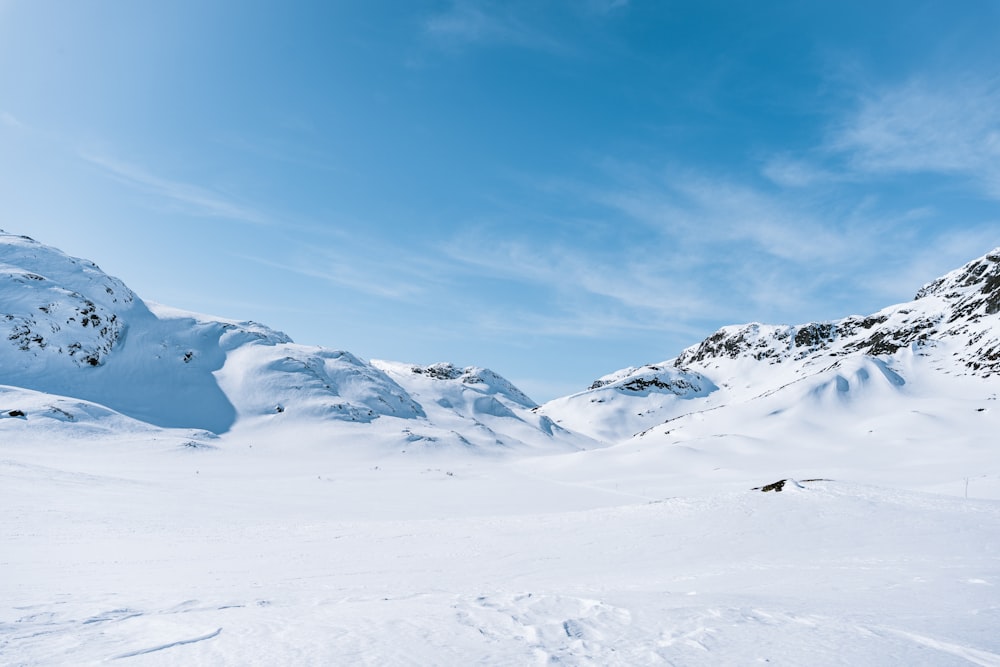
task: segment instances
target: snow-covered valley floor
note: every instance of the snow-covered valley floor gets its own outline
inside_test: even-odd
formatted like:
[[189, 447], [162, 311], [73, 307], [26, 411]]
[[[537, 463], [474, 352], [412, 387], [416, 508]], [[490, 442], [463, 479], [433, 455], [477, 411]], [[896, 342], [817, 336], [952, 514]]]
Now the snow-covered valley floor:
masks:
[[1000, 501], [930, 494], [842, 479], [786, 486], [780, 494], [703, 483], [702, 492], [673, 497], [662, 488], [608, 469], [608, 450], [575, 455], [572, 478], [558, 476], [560, 455], [517, 459], [457, 451], [400, 451], [377, 441], [323, 445], [314, 433], [300, 439], [240, 430], [217, 439], [214, 449], [185, 447], [183, 439], [124, 433], [87, 437], [8, 430], [0, 449], [0, 661], [6, 665], [66, 664], [273, 665], [545, 665], [1000, 665]]

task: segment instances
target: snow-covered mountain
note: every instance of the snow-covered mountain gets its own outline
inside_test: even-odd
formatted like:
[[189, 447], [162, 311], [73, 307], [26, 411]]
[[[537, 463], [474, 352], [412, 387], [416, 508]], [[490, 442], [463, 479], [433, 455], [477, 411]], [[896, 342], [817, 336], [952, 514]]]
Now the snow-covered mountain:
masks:
[[[468, 446], [474, 444], [485, 447], [504, 446], [511, 444], [507, 440], [531, 442], [540, 432], [571, 449], [597, 444], [557, 426], [547, 416], [535, 413], [536, 404], [509, 381], [488, 369], [476, 367], [457, 368], [448, 362], [425, 366], [378, 360], [373, 360], [372, 365], [384, 372], [423, 406], [431, 423], [449, 429], [444, 437]], [[408, 433], [408, 440], [417, 442], [442, 437], [422, 432], [414, 426]]]
[[[347, 352], [296, 344], [284, 334], [257, 323], [229, 321], [144, 302], [118, 279], [107, 275], [91, 262], [75, 258], [28, 238], [0, 232], [0, 384], [85, 401], [154, 426], [199, 429], [221, 434], [239, 424], [245, 427], [274, 426], [305, 421], [369, 424], [383, 417], [397, 420], [379, 428], [398, 434], [401, 442], [522, 446], [546, 445], [559, 439], [564, 447], [573, 447], [546, 418], [532, 413], [533, 402], [509, 382], [486, 368], [458, 370], [444, 363], [426, 368], [385, 363], [375, 366]], [[0, 414], [24, 413], [29, 420], [55, 414], [51, 409], [26, 411], [8, 390]]]
[[[773, 418], [792, 409], [811, 410], [813, 419], [838, 413], [831, 407], [859, 409], [859, 402], [880, 396], [879, 411], [901, 410], [915, 395], [938, 396], [946, 400], [957, 395], [992, 400], [1000, 388], [994, 376], [1000, 371], [1000, 248], [921, 288], [913, 301], [892, 306], [873, 314], [794, 326], [755, 323], [724, 327], [666, 362], [618, 371], [596, 380], [587, 390], [546, 404], [539, 410], [559, 424], [605, 441], [618, 442], [680, 417], [747, 405], [768, 406], [762, 417]], [[713, 412], [710, 423], [724, 422], [720, 413]]]
[[615, 446], [587, 453], [586, 460], [560, 461], [557, 473], [569, 481], [598, 464], [622, 474], [645, 477], [661, 488], [694, 490], [689, 479], [746, 488], [753, 479], [831, 477], [957, 493], [975, 476], [994, 493], [1000, 492], [1000, 472], [993, 434], [1000, 432], [1000, 381], [997, 376], [1000, 342], [1000, 250], [996, 250], [921, 288], [913, 301], [891, 306], [871, 315], [793, 326], [753, 324], [725, 327], [666, 362], [615, 372], [596, 381], [585, 391], [547, 403], [537, 410], [565, 428], [579, 432]]
[[[505, 379], [488, 369], [362, 360], [350, 353], [294, 343], [282, 333], [256, 323], [229, 321], [146, 303], [119, 280], [105, 274], [97, 266], [27, 238], [3, 233], [0, 239], [0, 385], [6, 386], [0, 415], [20, 414], [25, 420], [58, 418], [59, 410], [32, 408], [42, 395], [52, 395], [52, 407], [65, 400], [95, 406], [153, 427], [199, 429], [209, 434], [307, 424], [322, 428], [357, 428], [396, 446], [490, 450], [576, 451], [630, 441], [680, 443], [735, 437], [765, 440], [774, 456], [803, 439], [804, 430], [818, 433], [809, 442], [862, 442], [851, 429], [865, 423], [865, 433], [890, 433], [898, 442], [924, 442], [947, 425], [962, 439], [961, 419], [994, 420], [1000, 351], [1000, 248], [921, 288], [914, 300], [867, 315], [794, 326], [751, 324], [723, 328], [666, 362], [616, 371], [595, 381], [587, 390], [539, 406]], [[920, 410], [937, 426], [928, 426], [911, 415]]]

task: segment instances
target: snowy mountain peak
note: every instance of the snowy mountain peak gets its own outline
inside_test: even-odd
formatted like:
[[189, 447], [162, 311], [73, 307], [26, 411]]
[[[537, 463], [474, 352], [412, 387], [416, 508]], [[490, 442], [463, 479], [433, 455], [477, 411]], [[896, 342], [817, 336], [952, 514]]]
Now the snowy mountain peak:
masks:
[[80, 410], [41, 408], [37, 395], [52, 395], [51, 405], [95, 404], [150, 427], [195, 428], [223, 434], [238, 425], [281, 428], [304, 423], [351, 428], [391, 416], [376, 428], [390, 441], [438, 447], [445, 445], [531, 449], [539, 445], [575, 449], [574, 436], [561, 431], [545, 417], [530, 413], [537, 405], [509, 381], [489, 369], [441, 363], [425, 367], [384, 363], [381, 368], [346, 351], [296, 344], [287, 335], [257, 323], [227, 320], [143, 302], [121, 281], [102, 272], [94, 263], [69, 256], [26, 237], [0, 232], [0, 385], [9, 385], [12, 404], [6, 411], [28, 421]]
[[[71, 257], [24, 236], [17, 236], [0, 231], [0, 301], [3, 305], [0, 315], [0, 339], [8, 344], [0, 348], [0, 355], [8, 370], [41, 360], [65, 366], [100, 366], [122, 335], [124, 324], [121, 315], [136, 306], [136, 296], [121, 281], [105, 274], [93, 262]], [[7, 356], [13, 350], [24, 353], [15, 357]]]
[[952, 311], [951, 321], [963, 318], [977, 319], [984, 315], [990, 315], [1000, 312], [1000, 248], [996, 248], [986, 255], [971, 262], [922, 287], [916, 295], [915, 300], [937, 297], [950, 302]]
[[[405, 364], [411, 374], [420, 375], [437, 380], [452, 380], [460, 382], [465, 385], [475, 385], [479, 392], [487, 395], [498, 394], [503, 396], [521, 406], [529, 408], [537, 407], [537, 404], [507, 379], [489, 369], [473, 366], [459, 368], [448, 362], [441, 362], [426, 366]], [[391, 362], [373, 361], [377, 365], [383, 365], [387, 368], [391, 366], [399, 370], [398, 365]]]
[[960, 348], [954, 355], [972, 372], [988, 375], [1000, 370], [1000, 337], [991, 321], [1000, 310], [1000, 247], [984, 256], [928, 284], [919, 290], [914, 301], [889, 307], [868, 316], [851, 316], [844, 319], [793, 326], [752, 324], [724, 327], [697, 345], [683, 351], [674, 362], [680, 368], [709, 364], [718, 359], [749, 359], [774, 363], [812, 360], [820, 356], [840, 356], [860, 354], [872, 356], [892, 355], [909, 346], [925, 347], [946, 341]]
[[639, 368], [631, 367], [603, 376], [591, 384], [588, 391], [604, 388], [612, 388], [617, 390], [636, 394], [640, 393], [657, 392], [673, 394], [679, 396], [702, 395], [715, 389], [714, 385], [705, 377], [697, 373], [685, 372], [668, 365], [647, 365]]
[[1000, 371], [1000, 248], [921, 288], [914, 301], [888, 307], [869, 315], [795, 325], [748, 324], [725, 326], [671, 360], [655, 365], [627, 368], [602, 377], [581, 393], [549, 402], [541, 410], [559, 424], [613, 443], [685, 415], [701, 414], [722, 409], [767, 398], [768, 415], [785, 413], [793, 405], [813, 405], [821, 395], [834, 402], [820, 405], [823, 412], [843, 403], [910, 392], [912, 373], [942, 380], [948, 377], [986, 379]]

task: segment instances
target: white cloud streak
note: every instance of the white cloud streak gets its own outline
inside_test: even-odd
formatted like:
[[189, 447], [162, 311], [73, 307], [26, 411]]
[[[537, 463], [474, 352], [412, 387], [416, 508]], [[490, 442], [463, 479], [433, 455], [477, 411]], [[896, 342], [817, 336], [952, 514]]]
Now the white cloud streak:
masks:
[[469, 45], [504, 45], [541, 51], [562, 52], [567, 50], [567, 46], [517, 15], [510, 6], [503, 3], [495, 4], [481, 0], [454, 0], [447, 10], [428, 18], [424, 23], [424, 32], [441, 46], [448, 48]]
[[996, 223], [938, 232], [921, 225], [937, 213], [925, 208], [885, 211], [876, 201], [855, 193], [849, 205], [840, 191], [819, 198], [808, 191], [775, 192], [688, 171], [659, 173], [626, 165], [608, 175], [605, 189], [579, 186], [565, 194], [603, 208], [619, 239], [595, 251], [592, 239], [540, 245], [529, 238], [480, 232], [459, 239], [446, 249], [450, 257], [478, 274], [521, 283], [550, 297], [551, 309], [543, 316], [526, 314], [481, 322], [483, 329], [511, 329], [566, 336], [607, 336], [624, 331], [660, 330], [666, 335], [690, 338], [707, 334], [706, 325], [750, 320], [795, 323], [810, 319], [830, 319], [868, 308], [865, 312], [911, 298], [922, 282], [989, 249]]
[[81, 152], [80, 157], [98, 167], [120, 182], [179, 206], [186, 213], [201, 217], [219, 218], [254, 224], [271, 224], [270, 218], [259, 210], [241, 203], [225, 195], [201, 186], [159, 177], [139, 166], [105, 155], [95, 153]]
[[845, 180], [846, 176], [827, 169], [820, 166], [813, 161], [798, 159], [788, 155], [778, 155], [768, 159], [763, 166], [762, 171], [763, 175], [777, 185], [788, 188], [805, 188], [819, 185], [830, 184]]
[[408, 270], [397, 265], [392, 271], [381, 268], [382, 264], [361, 253], [353, 252], [341, 254], [325, 253], [322, 258], [313, 257], [307, 249], [303, 249], [294, 260], [283, 261], [257, 256], [241, 255], [242, 258], [264, 266], [331, 283], [361, 293], [390, 300], [409, 300], [424, 292], [429, 278], [417, 270]]
[[1000, 199], [1000, 80], [960, 79], [937, 85], [926, 80], [914, 79], [904, 84], [875, 91], [862, 97], [857, 107], [834, 128], [828, 150], [846, 156], [849, 167], [860, 172], [889, 174], [926, 172], [955, 174], [970, 178], [991, 197]]
[[[634, 319], [628, 320], [630, 329], [661, 328], [680, 315], [687, 317], [706, 315], [706, 304], [683, 290], [665, 289], [664, 265], [639, 256], [617, 255], [598, 256], [588, 249], [541, 247], [523, 240], [498, 240], [485, 236], [468, 236], [447, 247], [446, 251], [453, 261], [466, 266], [478, 274], [494, 276], [534, 286], [541, 290], [551, 290], [558, 294], [557, 301], [564, 312], [575, 312], [570, 325], [562, 333], [592, 334], [598, 330], [621, 329], [627, 322], [607, 307], [616, 306], [631, 311], [637, 309], [655, 317], [656, 323], [641, 323]], [[588, 312], [602, 312], [597, 321], [580, 328], [581, 314]], [[604, 307], [596, 306], [591, 300], [594, 296], [603, 301]]]

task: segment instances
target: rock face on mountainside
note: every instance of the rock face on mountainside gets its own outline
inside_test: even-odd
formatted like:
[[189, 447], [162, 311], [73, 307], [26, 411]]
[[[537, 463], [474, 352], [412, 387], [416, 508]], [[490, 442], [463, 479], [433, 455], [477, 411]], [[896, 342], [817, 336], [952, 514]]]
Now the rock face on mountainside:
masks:
[[4, 357], [5, 361], [21, 360], [23, 366], [34, 363], [38, 359], [64, 366], [100, 366], [122, 335], [124, 322], [120, 315], [134, 307], [136, 297], [121, 281], [106, 275], [92, 262], [69, 257], [39, 244], [27, 237], [4, 235], [0, 244], [0, 279], [3, 283], [3, 306], [0, 312], [0, 336], [25, 355]]
[[[281, 424], [303, 419], [367, 424], [385, 416], [415, 422], [398, 430], [412, 435], [414, 427], [428, 432], [427, 442], [440, 440], [424, 406], [388, 373], [345, 351], [295, 344], [287, 335], [254, 322], [236, 322], [201, 316], [143, 302], [118, 279], [105, 274], [94, 263], [72, 257], [29, 238], [0, 233], [0, 384], [91, 402], [154, 426], [201, 428], [220, 434], [241, 421]], [[551, 439], [556, 431], [546, 419], [529, 413], [535, 404], [511, 383], [488, 369], [437, 364], [429, 367], [413, 366], [407, 374], [448, 381], [421, 388], [422, 400], [431, 402], [437, 420], [449, 422], [445, 433], [486, 428], [483, 420], [490, 420], [489, 436], [475, 441], [514, 444]], [[31, 394], [32, 414], [61, 415], [56, 409], [36, 410], [37, 394]], [[24, 409], [12, 405], [6, 412], [26, 413]], [[457, 392], [449, 383], [471, 390]]]
[[[1000, 373], [1000, 248], [922, 287], [913, 301], [892, 306], [873, 314], [794, 326], [753, 323], [721, 328], [700, 343], [682, 351], [676, 358], [657, 364], [624, 369], [598, 379], [586, 391], [545, 404], [540, 410], [560, 425], [608, 442], [617, 442], [684, 415], [705, 414], [715, 410], [768, 397], [771, 414], [786, 412], [792, 405], [832, 394], [845, 398], [872, 391], [901, 396], [914, 377], [968, 377], [982, 381], [984, 396], [995, 390], [989, 379]], [[822, 407], [828, 412], [840, 403]]]
[[697, 373], [686, 372], [667, 366], [648, 365], [641, 367], [624, 369], [605, 376], [593, 382], [588, 389], [593, 390], [612, 387], [624, 392], [635, 394], [646, 394], [653, 392], [672, 394], [677, 396], [692, 397], [704, 396], [717, 388], [708, 378]]
[[708, 364], [713, 360], [747, 358], [778, 363], [813, 358], [819, 355], [838, 357], [861, 354], [875, 357], [894, 354], [905, 347], [924, 348], [941, 341], [956, 342], [962, 349], [957, 353], [958, 361], [971, 372], [986, 377], [1000, 371], [1000, 333], [995, 316], [1000, 310], [1000, 248], [920, 288], [913, 302], [890, 307], [866, 317], [853, 316], [839, 320], [794, 326], [769, 326], [755, 323], [721, 329], [696, 346], [683, 351], [672, 363], [677, 368]]
[[417, 375], [421, 375], [440, 380], [457, 380], [466, 385], [474, 385], [481, 389], [484, 394], [498, 394], [523, 407], [532, 408], [537, 406], [531, 399], [506, 379], [491, 370], [478, 367], [467, 367], [460, 369], [448, 362], [443, 362], [423, 367], [415, 365], [410, 366], [410, 372]]

